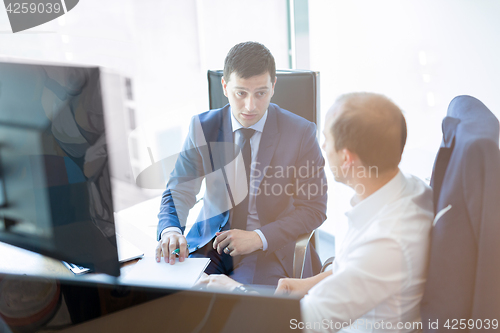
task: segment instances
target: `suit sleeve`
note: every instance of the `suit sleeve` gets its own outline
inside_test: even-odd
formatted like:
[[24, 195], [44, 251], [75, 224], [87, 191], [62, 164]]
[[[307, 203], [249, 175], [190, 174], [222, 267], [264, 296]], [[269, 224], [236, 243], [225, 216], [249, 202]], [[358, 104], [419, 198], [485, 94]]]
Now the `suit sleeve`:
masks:
[[500, 195], [500, 156], [497, 145], [491, 141], [487, 142], [476, 142], [469, 150], [469, 154], [465, 164], [464, 180], [465, 198], [471, 222], [471, 230], [473, 230], [477, 246], [476, 259], [476, 276], [474, 285], [469, 288], [473, 288], [474, 300], [472, 306], [471, 319], [500, 319], [500, 255], [500, 244], [499, 240], [500, 232], [500, 206], [498, 202]]
[[326, 178], [324, 168], [325, 162], [320, 150], [316, 135], [316, 127], [313, 123], [309, 123], [303, 134], [295, 167], [298, 171], [295, 179], [293, 199], [293, 210], [289, 213], [272, 222], [265, 225], [260, 228], [267, 240], [268, 244], [267, 252], [271, 253], [282, 248], [291, 242], [296, 240], [299, 235], [310, 232], [320, 226], [326, 218], [327, 186]]
[[203, 133], [199, 124], [199, 120], [196, 116], [191, 119], [189, 133], [182, 150], [179, 154], [176, 161], [174, 169], [171, 174], [162, 197], [160, 209], [158, 216], [157, 239], [159, 240], [164, 229], [170, 227], [177, 227], [184, 233], [187, 217], [190, 210], [196, 202], [196, 196], [199, 192], [204, 176], [203, 161], [202, 157], [203, 151], [207, 149], [206, 143], [199, 144], [204, 141]]

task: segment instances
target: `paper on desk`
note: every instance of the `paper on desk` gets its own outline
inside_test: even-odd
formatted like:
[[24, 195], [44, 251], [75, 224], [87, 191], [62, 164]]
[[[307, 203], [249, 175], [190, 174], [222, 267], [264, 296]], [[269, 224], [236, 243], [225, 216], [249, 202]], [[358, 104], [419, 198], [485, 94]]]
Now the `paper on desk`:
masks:
[[176, 259], [176, 264], [172, 265], [162, 260], [157, 264], [155, 257], [144, 257], [127, 272], [120, 277], [120, 282], [125, 284], [152, 287], [192, 288], [210, 262], [209, 258], [187, 258], [182, 263]]

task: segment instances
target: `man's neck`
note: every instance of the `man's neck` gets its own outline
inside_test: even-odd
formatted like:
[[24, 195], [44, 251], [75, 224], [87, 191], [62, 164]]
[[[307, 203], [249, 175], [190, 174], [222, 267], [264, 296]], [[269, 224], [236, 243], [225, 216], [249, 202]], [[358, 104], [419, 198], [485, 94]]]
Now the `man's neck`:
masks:
[[354, 184], [353, 188], [355, 189], [356, 193], [357, 203], [365, 199], [377, 191], [385, 185], [397, 175], [399, 171], [399, 168], [384, 172], [373, 177], [369, 177], [350, 180]]

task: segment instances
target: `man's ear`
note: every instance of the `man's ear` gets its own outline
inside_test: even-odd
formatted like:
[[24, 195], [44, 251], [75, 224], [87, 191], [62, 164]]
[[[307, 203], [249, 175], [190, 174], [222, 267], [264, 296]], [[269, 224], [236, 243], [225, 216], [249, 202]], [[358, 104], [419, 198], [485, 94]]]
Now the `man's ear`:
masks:
[[356, 158], [357, 160], [357, 155], [346, 148], [345, 148], [341, 150], [342, 167], [344, 168], [348, 168], [354, 165]]
[[275, 86], [277, 81], [277, 76], [275, 76], [275, 80], [273, 84], [272, 83], [272, 88], [271, 97], [273, 97], [274, 93]]
[[224, 95], [227, 97], [228, 97], [227, 90], [227, 84], [224, 79], [224, 77], [221, 78], [221, 83], [223, 90]]

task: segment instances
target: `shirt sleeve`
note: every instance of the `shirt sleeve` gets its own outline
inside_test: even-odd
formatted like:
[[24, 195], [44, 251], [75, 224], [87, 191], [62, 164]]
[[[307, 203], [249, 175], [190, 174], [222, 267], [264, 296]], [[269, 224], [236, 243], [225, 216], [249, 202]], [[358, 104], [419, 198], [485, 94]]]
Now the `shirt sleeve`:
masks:
[[[380, 303], [394, 294], [402, 291], [408, 279], [406, 265], [402, 249], [394, 239], [376, 239], [353, 251], [339, 262], [333, 262], [332, 275], [324, 279], [310, 290], [308, 294], [301, 301], [301, 309], [304, 322], [321, 324], [316, 326], [320, 330], [313, 330], [309, 332], [322, 332], [324, 320], [334, 323], [341, 322], [336, 327], [341, 327], [355, 321], [363, 315], [373, 309]], [[328, 326], [325, 331], [331, 332], [332, 327]], [[340, 330], [333, 327], [335, 332]]]
[[262, 250], [265, 251], [266, 251], [268, 246], [266, 238], [262, 232], [261, 233], [260, 229], [255, 229], [257, 230], [254, 230], [259, 236], [260, 237], [263, 244], [263, 246]]
[[175, 232], [179, 232], [177, 233], [182, 234], [182, 232], [180, 228], [174, 227], [169, 227], [165, 228], [161, 233], [161, 236], [160, 241], [162, 237], [163, 239], [164, 234], [171, 231]]

